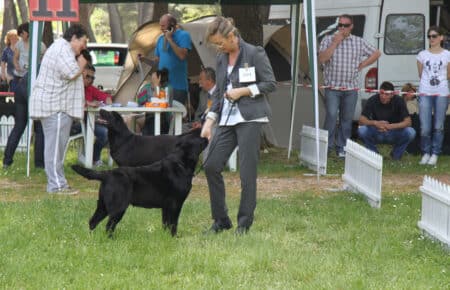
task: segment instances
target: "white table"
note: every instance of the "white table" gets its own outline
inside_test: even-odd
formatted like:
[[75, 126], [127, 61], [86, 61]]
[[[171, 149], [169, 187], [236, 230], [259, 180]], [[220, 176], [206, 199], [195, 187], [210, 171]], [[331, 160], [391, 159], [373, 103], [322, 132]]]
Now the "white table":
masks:
[[153, 113], [155, 117], [154, 129], [155, 135], [160, 135], [161, 113], [173, 113], [175, 118], [175, 125], [174, 127], [176, 136], [182, 133], [182, 118], [186, 113], [186, 108], [182, 105], [178, 103], [174, 102], [173, 106], [168, 108], [161, 108], [139, 107], [117, 107], [107, 106], [99, 108], [88, 108], [87, 111], [86, 138], [85, 151], [84, 166], [88, 168], [92, 168], [93, 162], [93, 148], [95, 136], [94, 137], [95, 115], [102, 109], [109, 111], [115, 111], [121, 113]]

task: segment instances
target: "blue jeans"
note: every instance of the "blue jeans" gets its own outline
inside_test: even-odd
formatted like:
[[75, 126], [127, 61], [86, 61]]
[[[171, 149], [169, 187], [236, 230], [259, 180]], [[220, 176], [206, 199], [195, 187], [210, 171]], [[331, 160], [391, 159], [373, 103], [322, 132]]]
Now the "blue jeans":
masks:
[[[344, 91], [325, 89], [326, 118], [325, 116], [324, 129], [328, 131], [328, 149], [329, 151], [333, 150], [336, 145], [336, 152], [343, 152], [343, 148], [346, 144], [346, 140], [351, 137], [352, 123], [353, 118], [358, 97], [358, 91]], [[337, 123], [338, 111], [339, 113], [339, 122], [338, 127], [336, 127]]]
[[[23, 78], [16, 78], [12, 80], [15, 96], [15, 112], [14, 119], [15, 121], [14, 126], [8, 138], [4, 154], [3, 165], [11, 165], [13, 162], [13, 158], [21, 138], [26, 128], [28, 120], [28, 107], [27, 76]], [[35, 167], [44, 168], [44, 135], [41, 122], [35, 119], [34, 124], [35, 140], [34, 155]]]
[[95, 162], [101, 159], [101, 151], [108, 143], [108, 131], [107, 127], [104, 126], [99, 124], [95, 124], [94, 133], [94, 134], [96, 138], [94, 145], [93, 158], [94, 163]]
[[392, 150], [391, 155], [394, 160], [399, 160], [402, 156], [408, 145], [414, 139], [416, 134], [415, 130], [411, 127], [404, 128], [400, 129], [391, 130], [386, 132], [379, 132], [375, 126], [360, 126], [358, 129], [358, 135], [362, 140], [366, 148], [377, 153], [379, 153], [377, 149], [376, 144], [390, 144], [394, 145]]
[[[423, 154], [433, 154], [440, 155], [444, 136], [444, 122], [446, 117], [446, 113], [448, 105], [448, 97], [420, 96], [418, 97], [419, 109], [419, 115], [421, 132], [420, 133], [420, 143]], [[433, 116], [433, 111], [434, 113], [434, 119]]]
[[[94, 129], [94, 135], [96, 139], [95, 139], [93, 155], [93, 161], [95, 162], [100, 160], [101, 155], [101, 151], [108, 143], [108, 132], [107, 127], [96, 123]], [[71, 127], [70, 135], [74, 135], [80, 133], [81, 131], [81, 124], [78, 122], [74, 122]]]

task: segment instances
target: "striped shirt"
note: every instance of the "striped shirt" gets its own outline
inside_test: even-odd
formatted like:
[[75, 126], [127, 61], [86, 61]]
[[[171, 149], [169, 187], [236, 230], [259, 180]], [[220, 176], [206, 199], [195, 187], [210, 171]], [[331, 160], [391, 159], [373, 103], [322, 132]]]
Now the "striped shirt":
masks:
[[[326, 86], [334, 86], [350, 88], [358, 88], [358, 79], [359, 75], [358, 68], [359, 64], [375, 52], [376, 48], [361, 37], [351, 35], [344, 39], [336, 48], [331, 58], [327, 62], [323, 64], [324, 70], [324, 81]], [[327, 35], [321, 42], [319, 51], [321, 52], [326, 50], [332, 43], [334, 35]]]
[[59, 112], [64, 112], [72, 117], [80, 119], [83, 118], [84, 110], [85, 97], [83, 80], [81, 75], [75, 79], [71, 80], [74, 76], [80, 72], [80, 68], [77, 63], [75, 54], [71, 47], [70, 43], [63, 38], [59, 38], [48, 49], [44, 55], [40, 68], [39, 74], [31, 91], [29, 106], [30, 117], [37, 119], [48, 117]]

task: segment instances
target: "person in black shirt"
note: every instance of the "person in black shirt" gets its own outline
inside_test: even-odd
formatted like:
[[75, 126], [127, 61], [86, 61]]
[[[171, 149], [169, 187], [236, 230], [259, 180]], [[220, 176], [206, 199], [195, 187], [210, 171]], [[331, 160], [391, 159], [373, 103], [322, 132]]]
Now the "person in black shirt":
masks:
[[392, 83], [388, 82], [383, 82], [380, 87], [380, 93], [369, 98], [360, 117], [359, 122], [358, 134], [367, 148], [378, 153], [376, 144], [392, 144], [393, 148], [390, 154], [393, 160], [400, 160], [409, 143], [415, 138], [416, 132], [411, 126], [411, 120], [405, 102], [400, 96], [394, 95], [394, 87]]

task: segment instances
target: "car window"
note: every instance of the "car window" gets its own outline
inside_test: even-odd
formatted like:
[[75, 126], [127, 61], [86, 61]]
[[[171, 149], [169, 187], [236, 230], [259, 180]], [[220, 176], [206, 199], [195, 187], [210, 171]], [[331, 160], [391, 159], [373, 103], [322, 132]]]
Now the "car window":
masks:
[[123, 66], [126, 57], [127, 49], [125, 48], [88, 48], [90, 52], [92, 59], [93, 65], [98, 66]]
[[386, 17], [384, 53], [388, 55], [407, 54], [416, 54], [425, 48], [425, 16], [420, 14], [391, 14]]

